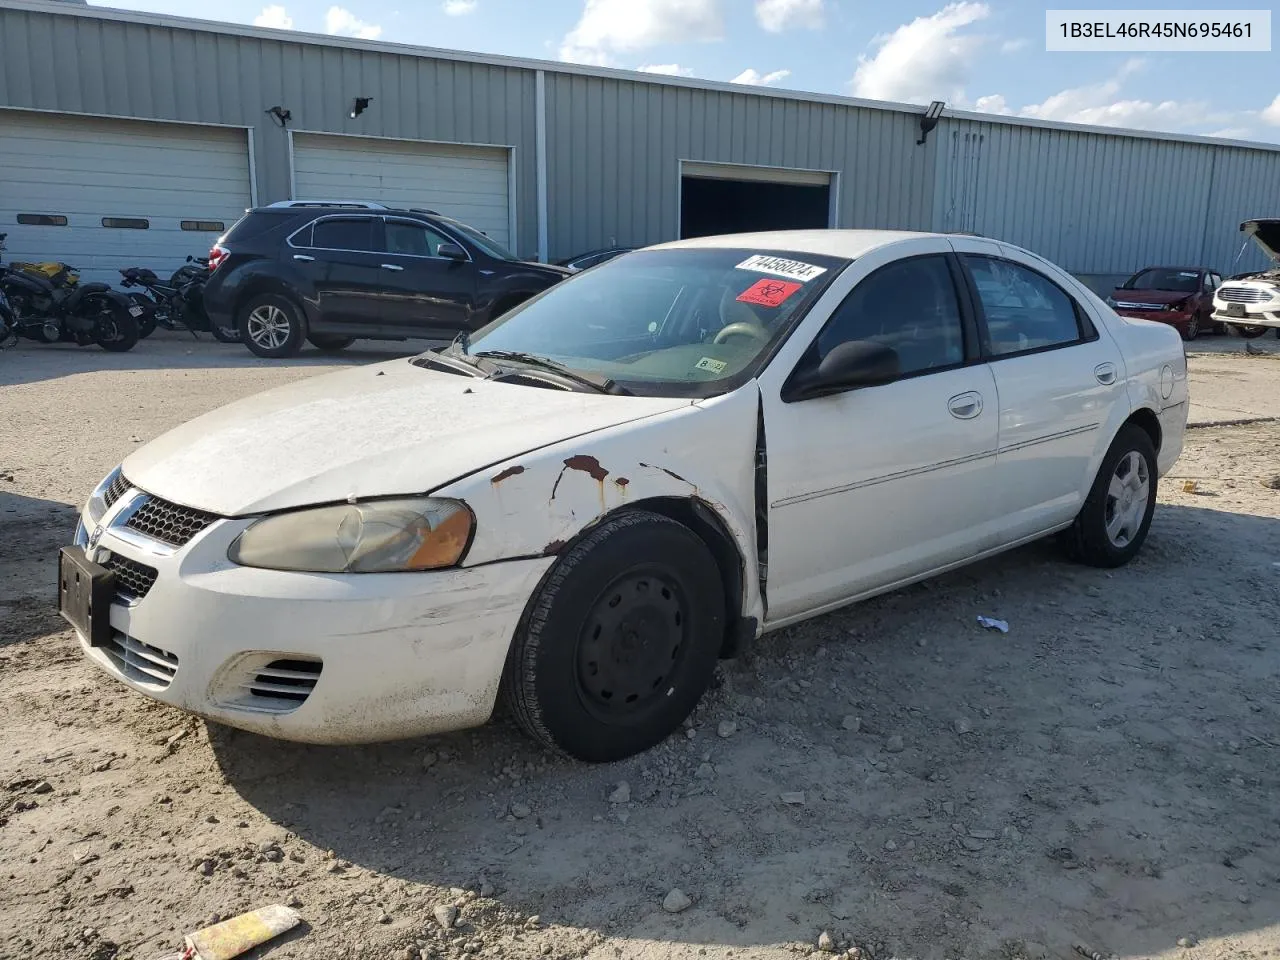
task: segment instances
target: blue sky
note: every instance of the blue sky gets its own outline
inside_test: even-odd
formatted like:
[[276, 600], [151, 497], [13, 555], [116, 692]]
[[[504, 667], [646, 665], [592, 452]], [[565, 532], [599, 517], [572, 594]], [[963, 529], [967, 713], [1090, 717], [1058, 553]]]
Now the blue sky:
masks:
[[[113, 0], [102, 5], [440, 47], [676, 73], [712, 80], [764, 84], [791, 89], [921, 103], [937, 98], [967, 109], [1079, 122], [1280, 142], [1280, 80], [1275, 53], [1045, 53], [1044, 5], [1017, 0], [906, 0], [891, 4], [859, 0], [260, 0], [222, 0], [217, 4], [172, 0]], [[1187, 3], [1161, 0], [1166, 8], [1205, 9], [1212, 0]], [[1102, 3], [1062, 3], [1054, 7], [1102, 7]]]

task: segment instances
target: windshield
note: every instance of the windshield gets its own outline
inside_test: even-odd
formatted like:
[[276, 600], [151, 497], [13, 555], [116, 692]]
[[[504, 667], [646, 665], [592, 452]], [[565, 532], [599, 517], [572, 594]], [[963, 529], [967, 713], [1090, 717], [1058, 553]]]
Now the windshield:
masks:
[[491, 238], [467, 224], [447, 218], [442, 218], [451, 227], [488, 255], [496, 259], [511, 261], [518, 260], [515, 256], [503, 246]]
[[1196, 293], [1200, 288], [1199, 271], [1190, 270], [1178, 270], [1163, 268], [1155, 268], [1142, 271], [1125, 283], [1124, 289], [1153, 290], [1186, 293]]
[[500, 351], [539, 355], [574, 371], [609, 379], [638, 394], [701, 397], [716, 395], [735, 388], [754, 374], [827, 285], [849, 261], [825, 256], [760, 250], [687, 248], [633, 252], [559, 283], [474, 334], [465, 349], [472, 354]]

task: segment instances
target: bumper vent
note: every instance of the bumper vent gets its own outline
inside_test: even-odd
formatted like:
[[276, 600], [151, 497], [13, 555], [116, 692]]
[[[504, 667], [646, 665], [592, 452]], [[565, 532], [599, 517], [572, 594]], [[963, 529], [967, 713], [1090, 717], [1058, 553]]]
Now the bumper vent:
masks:
[[178, 547], [184, 546], [197, 535], [219, 519], [217, 515], [171, 503], [156, 497], [150, 497], [141, 507], [129, 517], [126, 526], [156, 540]]
[[125, 678], [138, 683], [158, 686], [163, 689], [169, 686], [177, 672], [179, 661], [177, 656], [165, 650], [145, 644], [116, 630], [110, 643], [103, 649], [117, 669]]
[[102, 565], [116, 574], [117, 596], [127, 603], [140, 600], [146, 596], [158, 577], [158, 571], [152, 567], [113, 553]]
[[105, 492], [103, 499], [107, 508], [112, 507], [131, 487], [129, 481], [125, 478], [123, 474], [118, 472], [115, 476]]
[[277, 659], [251, 671], [242, 685], [255, 709], [284, 713], [295, 709], [303, 704], [315, 689], [323, 667], [322, 662], [313, 660]]
[[1271, 292], [1257, 288], [1245, 287], [1232, 287], [1222, 286], [1217, 292], [1217, 296], [1225, 302], [1252, 303], [1259, 303], [1269, 301], [1273, 296]]

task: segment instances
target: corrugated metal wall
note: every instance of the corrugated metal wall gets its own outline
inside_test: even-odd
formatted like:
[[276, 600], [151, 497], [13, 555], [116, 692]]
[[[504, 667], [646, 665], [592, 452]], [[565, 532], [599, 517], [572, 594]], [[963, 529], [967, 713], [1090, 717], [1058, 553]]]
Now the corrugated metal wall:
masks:
[[[679, 161], [684, 160], [828, 170], [838, 173], [838, 226], [975, 231], [1024, 245], [1079, 273], [1121, 273], [1156, 262], [1210, 263], [1229, 273], [1262, 265], [1252, 248], [1236, 268], [1240, 219], [1280, 214], [1280, 151], [944, 118], [925, 146], [917, 146], [918, 114], [769, 95], [767, 91], [710, 89], [546, 70], [547, 233], [553, 258], [612, 243], [641, 244], [673, 239], [679, 227]], [[253, 129], [259, 202], [286, 198], [290, 189], [287, 135], [263, 111], [277, 103], [293, 111], [293, 130], [515, 147], [518, 253], [531, 256], [537, 245], [536, 70], [521, 64], [476, 63], [397, 52], [220, 32], [207, 28], [124, 22], [88, 7], [55, 12], [0, 5], [0, 107], [232, 125]], [[374, 97], [373, 108], [355, 122], [346, 115], [354, 96]]]
[[[263, 111], [278, 103], [292, 111], [291, 129], [516, 147], [518, 250], [531, 254], [536, 248], [536, 210], [533, 156], [535, 135], [535, 75], [528, 70], [121, 22], [0, 7], [0, 106], [241, 126], [253, 128], [260, 203], [289, 198], [289, 163], [286, 133]], [[375, 97], [375, 108], [354, 122], [347, 115], [355, 96]]]
[[576, 75], [548, 73], [547, 77], [549, 237], [553, 255], [613, 244], [644, 244], [675, 238], [679, 225], [679, 162], [683, 160], [795, 168], [838, 172], [838, 226], [930, 229], [933, 205], [932, 146], [917, 147], [918, 120], [912, 115], [853, 107]]
[[[937, 229], [971, 231], [1029, 248], [1077, 273], [1129, 273], [1149, 264], [1208, 265], [1230, 273], [1241, 242], [1238, 223], [1251, 217], [1280, 216], [1280, 152], [961, 120], [944, 120], [937, 130], [939, 144], [934, 221]], [[1266, 262], [1251, 246], [1241, 271]]]

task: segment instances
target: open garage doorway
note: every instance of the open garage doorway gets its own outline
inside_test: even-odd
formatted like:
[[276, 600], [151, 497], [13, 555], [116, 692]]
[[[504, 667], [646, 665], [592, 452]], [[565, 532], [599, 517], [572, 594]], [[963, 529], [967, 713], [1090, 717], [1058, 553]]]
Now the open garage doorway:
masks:
[[835, 175], [829, 172], [726, 164], [710, 164], [681, 161], [680, 238], [758, 231], [825, 228], [835, 225]]

